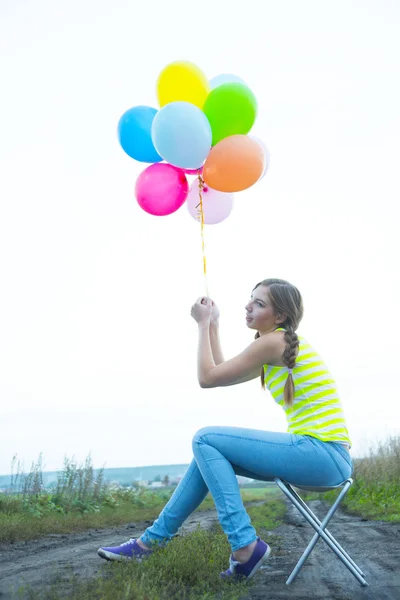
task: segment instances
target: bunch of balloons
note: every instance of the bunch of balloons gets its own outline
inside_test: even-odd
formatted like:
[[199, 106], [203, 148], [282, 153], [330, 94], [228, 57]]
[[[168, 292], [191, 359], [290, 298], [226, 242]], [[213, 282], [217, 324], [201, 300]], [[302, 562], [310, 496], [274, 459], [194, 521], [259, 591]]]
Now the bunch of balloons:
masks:
[[[160, 109], [142, 105], [131, 108], [122, 115], [118, 124], [118, 137], [123, 150], [135, 160], [150, 164], [138, 177], [135, 189], [136, 198], [141, 208], [151, 215], [164, 216], [177, 211], [186, 201], [189, 212], [194, 218], [198, 218], [199, 192], [202, 215], [202, 223], [211, 224], [219, 223], [228, 217], [233, 207], [233, 193], [247, 189], [263, 177], [268, 169], [269, 153], [263, 142], [257, 137], [248, 135], [256, 119], [257, 103], [255, 95], [241, 78], [230, 74], [219, 75], [209, 81], [201, 69], [194, 64], [186, 61], [177, 61], [166, 66], [161, 72], [157, 81], [157, 95]], [[188, 176], [198, 176], [189, 187]]]

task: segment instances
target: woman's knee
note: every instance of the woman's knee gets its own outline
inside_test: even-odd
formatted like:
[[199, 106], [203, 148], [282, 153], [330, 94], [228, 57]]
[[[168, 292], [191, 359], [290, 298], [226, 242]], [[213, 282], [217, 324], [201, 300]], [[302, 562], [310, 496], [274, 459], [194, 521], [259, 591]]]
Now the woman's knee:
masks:
[[206, 436], [212, 433], [216, 433], [217, 427], [213, 426], [207, 426], [198, 430], [194, 435], [192, 439], [192, 445], [193, 445], [206, 442]]

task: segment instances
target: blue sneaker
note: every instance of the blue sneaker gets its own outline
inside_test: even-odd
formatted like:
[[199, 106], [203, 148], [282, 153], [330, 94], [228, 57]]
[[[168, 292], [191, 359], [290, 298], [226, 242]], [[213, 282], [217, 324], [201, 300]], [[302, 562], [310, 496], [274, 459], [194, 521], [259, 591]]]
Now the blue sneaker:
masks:
[[140, 547], [137, 542], [137, 538], [132, 538], [119, 546], [113, 547], [102, 547], [98, 549], [99, 556], [110, 561], [121, 561], [135, 559], [139, 563], [153, 552], [152, 550], [146, 550]]
[[257, 543], [249, 560], [245, 563], [241, 563], [233, 558], [233, 553], [230, 557], [230, 567], [224, 572], [220, 573], [220, 577], [224, 579], [236, 580], [243, 579], [250, 579], [268, 558], [271, 552], [270, 546], [258, 537], [257, 539]]

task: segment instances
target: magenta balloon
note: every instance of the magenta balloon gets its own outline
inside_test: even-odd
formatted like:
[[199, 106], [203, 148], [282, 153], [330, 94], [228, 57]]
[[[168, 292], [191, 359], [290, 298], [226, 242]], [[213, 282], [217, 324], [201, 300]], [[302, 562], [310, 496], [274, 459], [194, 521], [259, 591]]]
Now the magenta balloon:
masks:
[[[230, 214], [233, 207], [233, 193], [226, 193], [215, 190], [206, 185], [203, 190], [202, 197], [204, 220], [204, 224], [216, 224], [227, 218]], [[198, 183], [195, 179], [191, 187], [187, 197], [187, 205], [189, 212], [193, 218], [197, 219], [198, 211], [200, 207], [196, 208], [200, 201], [199, 196]]]
[[148, 213], [157, 216], [166, 216], [178, 210], [185, 201], [188, 194], [189, 184], [183, 171], [171, 165], [162, 163], [156, 163], [146, 168], [139, 176], [136, 182], [135, 191], [136, 198], [140, 207]]

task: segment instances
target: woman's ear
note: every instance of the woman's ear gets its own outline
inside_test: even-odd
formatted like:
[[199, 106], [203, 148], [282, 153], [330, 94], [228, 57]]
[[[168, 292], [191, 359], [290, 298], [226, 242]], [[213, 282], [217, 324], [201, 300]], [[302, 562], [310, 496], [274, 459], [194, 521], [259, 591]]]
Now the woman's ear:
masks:
[[282, 323], [286, 321], [287, 317], [287, 315], [283, 313], [278, 313], [275, 322], [278, 323]]

